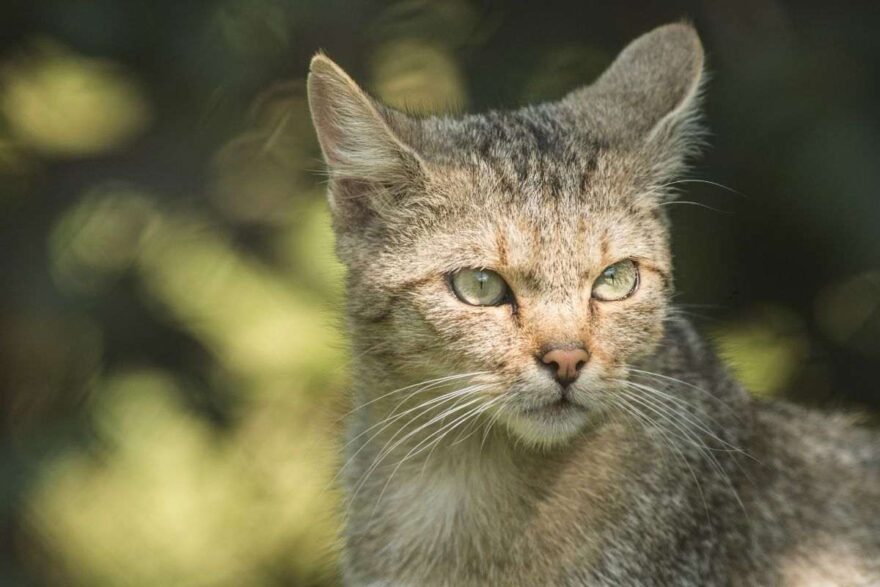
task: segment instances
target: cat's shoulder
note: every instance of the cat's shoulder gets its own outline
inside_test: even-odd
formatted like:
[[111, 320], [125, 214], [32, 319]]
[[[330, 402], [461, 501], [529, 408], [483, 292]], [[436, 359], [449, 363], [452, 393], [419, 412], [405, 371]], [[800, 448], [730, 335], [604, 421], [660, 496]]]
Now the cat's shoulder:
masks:
[[752, 404], [755, 423], [766, 442], [789, 451], [796, 450], [804, 461], [815, 464], [827, 463], [842, 467], [863, 467], [868, 472], [880, 477], [880, 431], [871, 425], [863, 414], [855, 411], [820, 411], [788, 402], [757, 398]]

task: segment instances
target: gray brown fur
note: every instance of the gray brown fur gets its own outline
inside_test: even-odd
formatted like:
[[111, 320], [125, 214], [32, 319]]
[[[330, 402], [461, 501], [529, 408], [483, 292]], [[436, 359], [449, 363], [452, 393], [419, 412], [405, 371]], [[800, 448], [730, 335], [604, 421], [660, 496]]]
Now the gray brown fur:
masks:
[[[673, 23], [635, 40], [597, 82], [553, 103], [479, 115], [414, 119], [376, 103], [324, 55], [313, 59], [308, 90], [314, 121], [327, 163], [338, 254], [348, 269], [348, 323], [353, 344], [354, 403], [343, 475], [347, 498], [343, 573], [349, 585], [727, 585], [880, 584], [880, 459], [877, 438], [844, 419], [752, 400], [671, 305], [672, 283], [668, 223], [661, 204], [699, 142], [698, 107], [704, 52], [691, 26]], [[591, 351], [590, 361], [571, 390], [578, 410], [562, 417], [527, 411], [558, 395], [558, 388], [534, 358], [543, 344], [574, 340]], [[505, 278], [516, 295], [516, 306], [478, 307], [463, 304], [449, 291], [448, 272], [467, 267], [493, 269]], [[598, 302], [590, 297], [591, 283], [605, 267], [623, 258], [637, 259], [643, 279], [636, 294], [620, 302]], [[467, 385], [467, 394], [418, 409], [424, 402]], [[426, 387], [417, 383], [473, 371], [481, 374]], [[466, 416], [448, 435], [431, 437], [458, 416]], [[441, 409], [460, 409], [442, 420]]]

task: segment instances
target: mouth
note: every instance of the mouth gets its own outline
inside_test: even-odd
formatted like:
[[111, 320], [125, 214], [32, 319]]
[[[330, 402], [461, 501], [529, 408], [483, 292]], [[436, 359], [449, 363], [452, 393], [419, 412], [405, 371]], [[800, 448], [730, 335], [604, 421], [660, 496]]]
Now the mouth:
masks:
[[590, 416], [590, 409], [568, 397], [557, 395], [555, 400], [547, 401], [537, 406], [527, 407], [523, 406], [507, 419], [508, 426], [522, 439], [532, 444], [545, 447], [563, 442], [576, 435], [587, 426]]
[[573, 402], [564, 395], [558, 399], [544, 404], [540, 406], [526, 409], [525, 413], [529, 415], [556, 416], [568, 415], [574, 413], [585, 412], [586, 408]]

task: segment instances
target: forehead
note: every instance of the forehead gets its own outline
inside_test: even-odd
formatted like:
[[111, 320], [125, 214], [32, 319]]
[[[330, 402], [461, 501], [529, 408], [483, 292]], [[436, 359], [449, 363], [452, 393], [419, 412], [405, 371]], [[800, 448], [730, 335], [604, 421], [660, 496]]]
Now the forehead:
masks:
[[419, 141], [434, 170], [434, 182], [454, 202], [466, 205], [477, 199], [481, 205], [511, 205], [516, 208], [530, 209], [536, 215], [549, 206], [557, 204], [565, 208], [616, 208], [632, 204], [634, 196], [647, 189], [643, 167], [645, 158], [628, 144], [616, 144], [571, 121], [567, 112], [553, 105], [540, 105], [515, 111], [493, 112], [451, 120], [439, 118], [423, 121], [422, 138], [430, 137], [429, 141]]
[[429, 119], [423, 123], [426, 135], [431, 137], [430, 145], [421, 144], [429, 156], [428, 209], [433, 209], [416, 230], [417, 245], [412, 248], [427, 271], [452, 270], [466, 266], [502, 269], [533, 277], [544, 283], [554, 283], [599, 271], [609, 264], [627, 257], [650, 259], [657, 266], [665, 266], [665, 226], [657, 211], [643, 196], [648, 186], [639, 185], [638, 156], [567, 125], [565, 116], [544, 105], [511, 112], [497, 112], [455, 120]]
[[508, 161], [477, 160], [472, 163], [446, 167], [432, 184], [444, 206], [434, 224], [422, 236], [418, 250], [429, 252], [423, 259], [427, 265], [449, 271], [463, 267], [484, 267], [513, 272], [541, 283], [562, 285], [596, 273], [608, 265], [624, 258], [644, 258], [659, 267], [665, 267], [665, 228], [656, 211], [649, 206], [639, 205], [616, 176], [604, 171], [601, 156], [592, 164], [562, 166], [548, 158], [533, 154], [524, 171]]
[[440, 167], [463, 165], [479, 168], [482, 173], [491, 172], [491, 177], [479, 176], [499, 184], [500, 192], [518, 193], [533, 187], [558, 195], [571, 194], [588, 182], [596, 167], [600, 154], [609, 148], [600, 139], [566, 121], [566, 117], [550, 104], [517, 110], [466, 116], [460, 119], [430, 119], [423, 122], [423, 135], [432, 138], [424, 147], [431, 159], [439, 163]]

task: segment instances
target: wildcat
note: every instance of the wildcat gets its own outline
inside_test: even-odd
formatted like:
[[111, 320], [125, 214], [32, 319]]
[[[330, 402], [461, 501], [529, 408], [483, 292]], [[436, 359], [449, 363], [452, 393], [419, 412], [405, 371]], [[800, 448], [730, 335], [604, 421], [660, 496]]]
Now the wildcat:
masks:
[[669, 227], [662, 203], [700, 142], [699, 107], [704, 55], [698, 36], [689, 24], [670, 24], [635, 39], [594, 83], [559, 100], [514, 111], [418, 119], [383, 106], [363, 92], [337, 65], [319, 53], [311, 63], [308, 88], [312, 117], [329, 172], [329, 197], [340, 260], [347, 266], [347, 314], [353, 349], [354, 408], [350, 414], [343, 476], [347, 499], [343, 576], [349, 585], [880, 585], [880, 445], [877, 438], [844, 418], [751, 399], [673, 306]]

